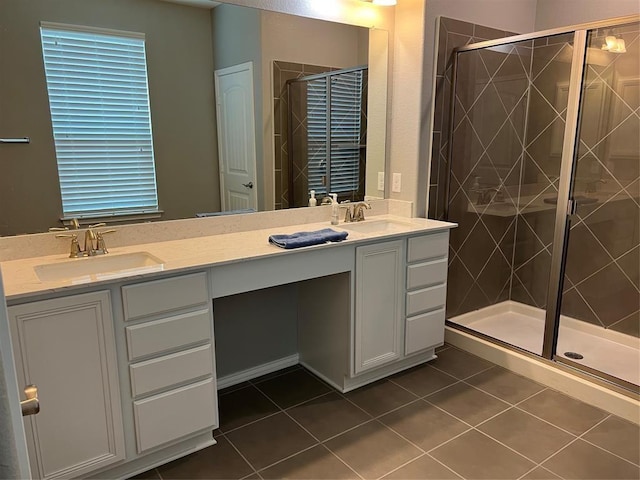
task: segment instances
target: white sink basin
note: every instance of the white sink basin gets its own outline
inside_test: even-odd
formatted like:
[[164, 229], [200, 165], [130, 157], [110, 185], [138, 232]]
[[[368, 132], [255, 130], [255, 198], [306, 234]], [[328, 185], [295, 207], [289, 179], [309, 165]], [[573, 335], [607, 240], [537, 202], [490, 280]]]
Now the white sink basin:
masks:
[[133, 252], [124, 254], [107, 254], [103, 256], [69, 259], [63, 261], [35, 266], [34, 269], [36, 274], [41, 281], [61, 281], [70, 280], [75, 283], [115, 278], [122, 276], [140, 273], [145, 273], [162, 270], [164, 262], [147, 252]]
[[343, 229], [361, 233], [384, 233], [386, 232], [391, 233], [405, 231], [412, 224], [391, 220], [384, 219], [386, 220], [374, 220], [352, 223], [346, 223], [339, 225]]

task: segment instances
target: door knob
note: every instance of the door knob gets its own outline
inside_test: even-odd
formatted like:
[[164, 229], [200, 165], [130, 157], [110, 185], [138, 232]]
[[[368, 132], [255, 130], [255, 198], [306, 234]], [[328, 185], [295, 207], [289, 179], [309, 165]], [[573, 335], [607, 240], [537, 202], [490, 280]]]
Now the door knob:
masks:
[[35, 415], [40, 411], [40, 405], [38, 397], [38, 388], [34, 385], [29, 385], [25, 387], [24, 392], [27, 399], [20, 402], [22, 412], [22, 416]]
[[254, 188], [253, 187], [253, 183], [251, 181], [247, 183], [243, 183], [242, 185], [250, 189]]

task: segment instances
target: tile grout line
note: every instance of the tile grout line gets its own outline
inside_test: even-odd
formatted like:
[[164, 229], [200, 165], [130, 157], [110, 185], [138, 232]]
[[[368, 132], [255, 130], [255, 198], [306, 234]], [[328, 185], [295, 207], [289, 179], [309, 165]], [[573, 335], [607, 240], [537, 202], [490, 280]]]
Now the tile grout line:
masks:
[[377, 480], [381, 480], [382, 479], [386, 476], [391, 474], [397, 471], [411, 463], [427, 455], [427, 454], [423, 452], [422, 454], [415, 458], [411, 459], [400, 465], [396, 467], [390, 471], [385, 473], [377, 478]]
[[320, 446], [324, 448], [354, 473], [358, 478], [363, 480], [365, 478], [361, 475], [352, 467], [344, 460], [341, 458], [326, 445], [322, 442], [321, 441]]
[[[289, 418], [314, 439], [318, 443], [313, 447], [318, 446], [322, 446], [332, 455], [358, 476], [358, 478], [363, 479], [363, 477], [352, 467], [323, 443], [329, 440], [321, 441], [315, 435], [288, 413], [288, 410], [298, 405], [294, 405], [288, 409], [283, 411], [288, 418]], [[302, 403], [298, 404], [299, 405], [306, 403], [326, 395], [328, 395], [335, 392], [331, 391], [323, 395], [319, 396]], [[354, 427], [354, 429], [368, 422], [364, 422]], [[343, 432], [338, 435], [340, 435], [345, 432]]]
[[[581, 440], [620, 459], [637, 467], [640, 465], [628, 460], [605, 448], [589, 441], [582, 437], [610, 418], [617, 418], [615, 415], [608, 413], [604, 418], [597, 422], [582, 433], [577, 435], [536, 415], [521, 408], [519, 405], [530, 398], [543, 392], [542, 391], [541, 391], [513, 406], [521, 411], [530, 415], [537, 419], [542, 421], [574, 437], [573, 439], [561, 448], [543, 460], [539, 465], [546, 469], [542, 464], [576, 441]], [[547, 390], [557, 392], [559, 391], [547, 387], [544, 391]]]
[[257, 469], [255, 467], [245, 456], [233, 442], [228, 438], [226, 436], [223, 432], [222, 435], [225, 439], [240, 456], [250, 467], [253, 471], [253, 473], [258, 473]]
[[299, 451], [293, 454], [289, 455], [270, 464], [266, 465], [266, 466], [256, 470], [256, 473], [260, 475], [262, 471], [263, 472], [267, 470], [272, 467], [284, 462], [295, 457], [300, 454], [304, 453], [320, 445], [321, 444], [314, 444]]
[[614, 414], [608, 414], [605, 418], [598, 422], [581, 434], [578, 438], [584, 442], [589, 444], [614, 456], [636, 467], [640, 467], [640, 464], [637, 464], [611, 451], [610, 451], [603, 447], [591, 442], [583, 437], [590, 432], [603, 423], [611, 418], [615, 418]]

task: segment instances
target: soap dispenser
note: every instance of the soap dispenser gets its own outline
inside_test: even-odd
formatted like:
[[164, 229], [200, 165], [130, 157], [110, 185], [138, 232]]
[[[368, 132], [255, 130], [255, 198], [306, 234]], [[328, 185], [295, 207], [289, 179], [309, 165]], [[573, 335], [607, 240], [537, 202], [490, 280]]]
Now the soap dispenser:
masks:
[[337, 199], [337, 194], [334, 193], [330, 193], [329, 196], [330, 196], [332, 200], [331, 221], [331, 225], [338, 225], [339, 221], [339, 207]]
[[315, 197], [315, 190], [310, 190], [310, 197], [308, 202], [308, 206], [311, 207], [315, 207], [317, 204], [317, 200]]

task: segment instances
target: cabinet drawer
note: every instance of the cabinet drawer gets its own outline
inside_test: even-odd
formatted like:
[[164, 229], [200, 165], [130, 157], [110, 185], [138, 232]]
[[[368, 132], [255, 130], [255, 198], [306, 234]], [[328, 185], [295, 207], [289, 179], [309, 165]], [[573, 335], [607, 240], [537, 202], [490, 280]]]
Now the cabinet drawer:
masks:
[[417, 237], [409, 238], [408, 243], [408, 252], [407, 256], [408, 262], [412, 262], [432, 258], [447, 256], [448, 253], [449, 231]]
[[142, 400], [134, 401], [134, 415], [137, 443], [137, 451], [140, 453], [166, 443], [208, 428], [212, 429], [217, 426], [217, 411], [215, 385], [213, 379], [211, 378], [206, 380]]
[[448, 265], [447, 258], [437, 260], [413, 265], [407, 266], [407, 289], [419, 288], [446, 282]]
[[441, 345], [444, 343], [445, 319], [445, 310], [443, 308], [432, 312], [408, 318], [406, 322], [405, 337], [405, 356], [427, 348]]
[[213, 362], [212, 345], [208, 344], [203, 346], [131, 365], [130, 370], [132, 393], [134, 397], [190, 381], [202, 377], [213, 374]]
[[149, 322], [133, 326], [126, 327], [127, 344], [129, 360], [134, 360], [146, 356], [163, 352], [200, 342], [211, 341], [212, 320], [208, 309], [196, 311], [169, 317], [165, 319]]
[[438, 285], [432, 287], [407, 293], [406, 316], [414, 315], [425, 311], [434, 309], [445, 305], [446, 297], [446, 285]]
[[204, 272], [196, 274], [136, 284], [122, 287], [124, 312], [126, 320], [131, 320], [155, 314], [166, 312], [201, 304], [208, 303], [208, 297], [206, 275]]

